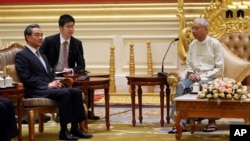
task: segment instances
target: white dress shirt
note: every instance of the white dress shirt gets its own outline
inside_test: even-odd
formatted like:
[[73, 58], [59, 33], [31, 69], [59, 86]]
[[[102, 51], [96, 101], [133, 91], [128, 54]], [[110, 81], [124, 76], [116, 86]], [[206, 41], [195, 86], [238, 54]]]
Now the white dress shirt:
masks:
[[221, 44], [218, 40], [207, 36], [205, 40], [201, 42], [196, 39], [193, 40], [190, 44], [186, 60], [186, 72], [194, 72], [199, 74], [201, 78], [214, 78], [223, 77], [224, 69], [224, 63], [223, 52]]

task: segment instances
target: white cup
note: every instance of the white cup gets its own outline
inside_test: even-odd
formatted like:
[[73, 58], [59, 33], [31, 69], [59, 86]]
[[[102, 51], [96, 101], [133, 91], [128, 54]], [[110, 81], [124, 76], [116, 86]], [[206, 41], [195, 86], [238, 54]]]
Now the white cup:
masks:
[[198, 93], [200, 90], [200, 84], [196, 82], [194, 83], [192, 83], [194, 84], [190, 87], [193, 93]]
[[0, 87], [4, 87], [4, 82], [5, 84], [4, 80], [5, 81], [1, 76], [0, 78]]
[[5, 86], [12, 86], [13, 80], [10, 76], [7, 76], [5, 79]]

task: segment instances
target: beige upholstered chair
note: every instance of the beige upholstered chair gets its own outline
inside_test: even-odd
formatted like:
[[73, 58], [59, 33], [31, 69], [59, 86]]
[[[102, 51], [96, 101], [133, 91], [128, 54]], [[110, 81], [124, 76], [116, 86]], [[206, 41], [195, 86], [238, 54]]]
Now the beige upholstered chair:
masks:
[[[35, 115], [39, 113], [39, 132], [43, 132], [44, 130], [44, 115], [47, 113], [55, 113], [57, 109], [57, 103], [53, 100], [45, 98], [24, 98], [23, 101], [23, 114], [27, 114], [28, 119], [29, 137], [29, 141], [35, 141], [35, 131], [34, 127], [35, 123]], [[0, 70], [4, 71], [4, 76], [8, 76], [8, 75], [12, 77], [14, 82], [20, 82], [17, 75], [15, 70], [14, 59], [16, 53], [24, 48], [24, 46], [18, 43], [14, 42], [9, 44], [8, 44], [0, 50], [0, 60], [1, 64], [0, 66]], [[65, 86], [70, 87], [72, 86], [73, 80], [69, 78], [61, 80]], [[23, 117], [18, 117], [18, 124], [21, 125], [21, 118]], [[19, 126], [20, 134], [22, 130], [22, 126]]]

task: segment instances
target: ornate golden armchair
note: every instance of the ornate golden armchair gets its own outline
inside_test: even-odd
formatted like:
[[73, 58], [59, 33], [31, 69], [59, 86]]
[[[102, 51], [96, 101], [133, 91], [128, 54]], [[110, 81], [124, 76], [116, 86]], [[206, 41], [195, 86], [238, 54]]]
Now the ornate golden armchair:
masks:
[[[250, 17], [246, 16], [250, 11], [250, 6], [249, 2], [242, 1], [237, 3], [230, 0], [211, 0], [210, 4], [204, 9], [203, 13], [200, 14], [200, 17], [203, 17], [207, 19], [209, 23], [209, 36], [216, 38], [222, 43], [224, 55], [225, 62], [225, 66], [224, 77], [232, 78], [239, 82], [241, 82], [245, 85], [250, 85], [250, 32]], [[184, 0], [178, 0], [177, 16], [179, 19], [179, 33], [178, 54], [183, 64], [185, 64], [185, 61], [189, 43], [193, 40], [191, 25], [186, 24], [186, 19], [184, 9]]]

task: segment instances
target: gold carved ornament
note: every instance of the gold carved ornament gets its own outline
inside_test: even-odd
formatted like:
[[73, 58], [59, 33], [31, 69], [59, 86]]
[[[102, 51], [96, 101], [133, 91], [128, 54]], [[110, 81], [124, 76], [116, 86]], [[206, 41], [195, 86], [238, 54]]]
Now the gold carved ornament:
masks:
[[[250, 27], [250, 21], [249, 23], [250, 18], [249, 16], [245, 16], [244, 18], [240, 17], [232, 18], [227, 18], [225, 17], [226, 13], [227, 10], [231, 10], [234, 11], [238, 9], [228, 9], [226, 5], [222, 6], [220, 0], [211, 0], [210, 5], [206, 7], [200, 17], [203, 17], [207, 19], [209, 23], [209, 36], [213, 37], [218, 39], [228, 34], [235, 32], [250, 32], [249, 25]], [[186, 56], [188, 50], [189, 44], [194, 38], [192, 32], [191, 23], [188, 25], [186, 25], [186, 20], [184, 11], [183, 6], [184, 5], [183, 0], [178, 0], [177, 12], [177, 16], [179, 19], [179, 35], [178, 50], [178, 54], [181, 60], [181, 64], [183, 65], [185, 64]]]

